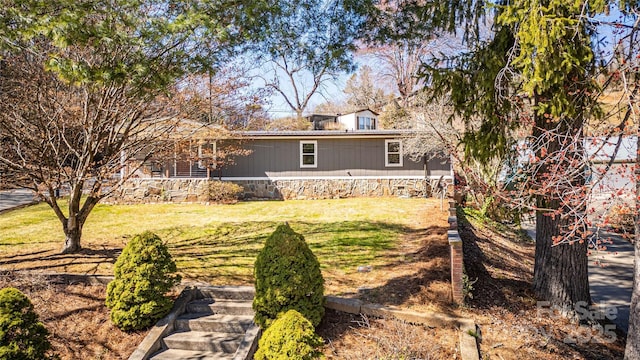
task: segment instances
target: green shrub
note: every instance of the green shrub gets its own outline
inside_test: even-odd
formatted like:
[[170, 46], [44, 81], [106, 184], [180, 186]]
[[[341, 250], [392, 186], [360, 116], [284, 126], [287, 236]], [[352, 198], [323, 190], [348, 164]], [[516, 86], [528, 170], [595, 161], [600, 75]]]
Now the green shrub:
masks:
[[180, 282], [180, 276], [175, 274], [176, 266], [166, 246], [158, 236], [150, 232], [145, 232], [134, 237], [125, 247], [122, 253], [118, 258], [114, 267], [115, 279], [108, 284], [107, 291], [106, 305], [111, 309], [110, 318], [115, 325], [126, 331], [137, 330], [149, 327], [169, 312], [172, 306], [172, 300], [165, 295], [173, 286]]
[[32, 304], [28, 298], [21, 292], [14, 288], [5, 288], [0, 290], [0, 360], [32, 360], [51, 359], [56, 357], [45, 354], [51, 349], [51, 345], [48, 339], [48, 332], [42, 323], [38, 321], [38, 316], [35, 312]]
[[237, 184], [229, 182], [216, 181], [212, 181], [209, 185], [209, 200], [213, 202], [226, 203], [232, 203], [238, 201], [243, 191], [243, 187]]
[[259, 347], [254, 356], [255, 360], [298, 360], [321, 359], [325, 356], [317, 349], [324, 344], [322, 338], [315, 334], [313, 324], [297, 311], [293, 310], [289, 310], [283, 315], [281, 314], [264, 333], [259, 342]]
[[269, 237], [256, 259], [254, 271], [256, 292], [253, 303], [256, 323], [264, 329], [282, 312], [292, 309], [297, 310], [315, 326], [319, 324], [324, 314], [324, 281], [320, 269], [319, 262], [307, 245], [303, 236], [295, 232], [287, 224], [279, 226]]

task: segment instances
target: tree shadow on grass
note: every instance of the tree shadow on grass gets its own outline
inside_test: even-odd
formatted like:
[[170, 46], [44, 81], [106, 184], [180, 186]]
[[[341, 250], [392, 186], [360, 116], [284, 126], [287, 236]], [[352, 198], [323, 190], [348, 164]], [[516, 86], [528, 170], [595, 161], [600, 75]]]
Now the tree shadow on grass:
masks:
[[423, 305], [429, 303], [445, 313], [452, 314], [451, 299], [449, 247], [446, 238], [447, 227], [432, 226], [424, 229], [410, 231], [407, 236], [423, 239], [419, 248], [406, 254], [395, 261], [387, 263], [377, 269], [383, 272], [392, 274], [397, 270], [403, 268], [410, 268], [414, 270], [409, 272], [404, 271], [396, 276], [392, 276], [384, 285], [368, 289], [360, 296], [361, 300], [387, 305], [403, 307], [414, 305]]
[[[181, 238], [184, 234], [188, 234], [189, 230], [180, 231], [172, 230], [171, 235], [167, 238], [170, 251], [178, 264], [179, 270], [187, 277], [200, 279], [226, 277], [230, 276], [237, 280], [241, 279], [252, 280], [253, 265], [258, 254], [268, 236], [281, 224], [277, 222], [246, 222], [238, 223], [210, 224], [206, 235]], [[372, 261], [383, 252], [397, 246], [398, 238], [410, 229], [397, 224], [357, 221], [347, 221], [330, 223], [294, 222], [290, 224], [293, 229], [304, 236], [311, 249], [318, 258], [323, 268], [340, 269], [356, 268], [363, 263]]]
[[16, 254], [5, 257], [0, 255], [0, 268], [8, 269], [13, 268], [26, 271], [55, 271], [58, 269], [73, 266], [81, 266], [86, 274], [99, 272], [105, 265], [110, 266], [114, 264], [123, 249], [116, 248], [108, 248], [104, 246], [98, 249], [89, 247], [82, 248], [79, 252], [72, 254], [61, 254], [51, 250], [40, 250]]

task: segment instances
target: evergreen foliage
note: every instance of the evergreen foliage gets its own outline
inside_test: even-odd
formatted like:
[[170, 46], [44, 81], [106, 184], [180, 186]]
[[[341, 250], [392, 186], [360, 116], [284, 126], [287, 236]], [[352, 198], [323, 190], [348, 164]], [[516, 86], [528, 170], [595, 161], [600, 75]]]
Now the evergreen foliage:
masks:
[[[509, 192], [517, 206], [528, 206], [538, 211], [536, 257], [534, 276], [534, 291], [539, 298], [563, 305], [589, 300], [587, 274], [586, 241], [580, 237], [587, 233], [585, 224], [576, 224], [578, 214], [584, 213], [583, 195], [572, 197], [571, 193], [584, 186], [584, 172], [573, 172], [581, 158], [585, 124], [601, 115], [597, 103], [598, 85], [595, 80], [596, 63], [592, 43], [595, 27], [587, 21], [588, 16], [604, 12], [609, 2], [600, 0], [570, 2], [559, 0], [518, 0], [492, 3], [480, 1], [463, 4], [456, 1], [446, 1], [442, 4], [428, 4], [418, 10], [427, 24], [420, 29], [432, 34], [439, 31], [450, 32], [459, 27], [473, 28], [484, 17], [491, 16], [496, 20], [492, 29], [486, 29], [484, 36], [468, 37], [469, 51], [434, 60], [432, 66], [425, 68], [424, 76], [428, 78], [434, 98], [450, 95], [456, 114], [466, 121], [464, 141], [466, 156], [484, 164], [518, 158], [515, 144], [524, 138], [534, 160], [518, 168], [524, 180]], [[444, 11], [431, 11], [437, 5]], [[443, 21], [446, 14], [455, 15]]]
[[172, 306], [172, 300], [165, 295], [172, 287], [180, 282], [181, 277], [175, 274], [176, 266], [166, 246], [158, 236], [150, 232], [145, 232], [134, 237], [125, 247], [114, 266], [115, 277], [113, 281], [108, 284], [106, 304], [111, 310], [110, 318], [114, 324], [123, 330], [127, 331], [143, 329], [150, 326], [169, 312]]
[[48, 337], [48, 332], [42, 323], [38, 320], [38, 316], [35, 312], [33, 306], [28, 297], [17, 289], [13, 288], [5, 288], [0, 290], [0, 360], [33, 360], [52, 359], [56, 357], [46, 354], [51, 347]]
[[324, 314], [324, 281], [320, 269], [319, 262], [306, 243], [303, 236], [297, 233], [287, 224], [280, 226], [270, 235], [256, 260], [254, 269], [256, 294], [253, 303], [256, 323], [265, 329], [275, 320], [280, 313], [291, 309], [295, 309], [309, 319], [315, 327], [319, 324]]
[[323, 354], [318, 349], [323, 343], [322, 338], [315, 333], [313, 324], [297, 311], [293, 310], [289, 310], [272, 323], [272, 324], [264, 333], [259, 342], [259, 347], [254, 357], [257, 360], [303, 360], [320, 359], [324, 358]]

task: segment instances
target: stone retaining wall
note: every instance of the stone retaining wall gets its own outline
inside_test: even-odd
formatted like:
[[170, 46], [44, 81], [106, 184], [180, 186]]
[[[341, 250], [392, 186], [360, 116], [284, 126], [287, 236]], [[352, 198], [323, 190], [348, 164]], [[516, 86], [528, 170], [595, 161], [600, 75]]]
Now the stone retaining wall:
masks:
[[[424, 179], [307, 179], [303, 180], [249, 180], [231, 181], [244, 187], [243, 199], [317, 199], [390, 196], [397, 197], [403, 196], [410, 197], [427, 197], [431, 195], [431, 186]], [[202, 178], [177, 178], [161, 179], [128, 179], [119, 190], [109, 197], [108, 202], [131, 204], [137, 203], [196, 202], [204, 203], [209, 201], [208, 188], [209, 182], [218, 180]]]
[[107, 201], [112, 202], [129, 204], [140, 203], [184, 202], [199, 202], [204, 203], [209, 201], [209, 197], [208, 190], [210, 179], [202, 178], [201, 179], [195, 178], [184, 179], [174, 178], [158, 178], [156, 179], [129, 179], [121, 186], [119, 190], [109, 197]]
[[257, 180], [233, 181], [245, 189], [244, 198], [249, 199], [253, 198], [276, 199], [320, 199], [362, 197], [374, 197], [387, 196], [426, 197], [431, 195], [430, 187], [425, 180], [421, 179], [301, 179], [299, 180]]

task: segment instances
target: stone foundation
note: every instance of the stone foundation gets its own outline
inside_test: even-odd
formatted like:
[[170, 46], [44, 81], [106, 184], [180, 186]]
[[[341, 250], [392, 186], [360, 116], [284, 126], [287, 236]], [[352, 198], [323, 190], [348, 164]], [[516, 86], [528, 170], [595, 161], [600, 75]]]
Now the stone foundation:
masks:
[[[292, 199], [322, 199], [360, 197], [379, 197], [383, 196], [402, 197], [426, 197], [431, 196], [431, 187], [427, 181], [419, 179], [306, 179], [304, 180], [251, 180], [231, 181], [246, 189], [242, 195], [243, 199], [271, 199], [275, 200]], [[121, 188], [108, 198], [106, 202], [131, 204], [140, 203], [188, 202], [205, 203], [209, 201], [208, 190], [208, 183], [216, 179], [172, 178], [156, 179], [129, 179]]]
[[[427, 197], [431, 195], [431, 187], [425, 180], [415, 179], [348, 179], [332, 180], [311, 179], [307, 180], [249, 180], [231, 181], [245, 188], [242, 199], [270, 199], [274, 200], [307, 199], [334, 199], [356, 197], [377, 197], [382, 196], [405, 197]], [[128, 204], [172, 202], [205, 203], [209, 201], [208, 184], [216, 179], [190, 179], [169, 178], [159, 179], [128, 179], [121, 188], [108, 198], [107, 202]]]
[[244, 199], [324, 199], [358, 197], [379, 197], [383, 196], [404, 197], [426, 197], [431, 195], [430, 187], [425, 180], [417, 179], [303, 179], [298, 180], [254, 180], [232, 181], [245, 188]]
[[197, 202], [204, 203], [209, 201], [208, 186], [210, 180], [205, 178], [200, 179], [158, 178], [150, 179], [129, 179], [113, 194], [107, 200], [107, 202], [123, 203], [127, 204], [144, 203], [185, 202]]

